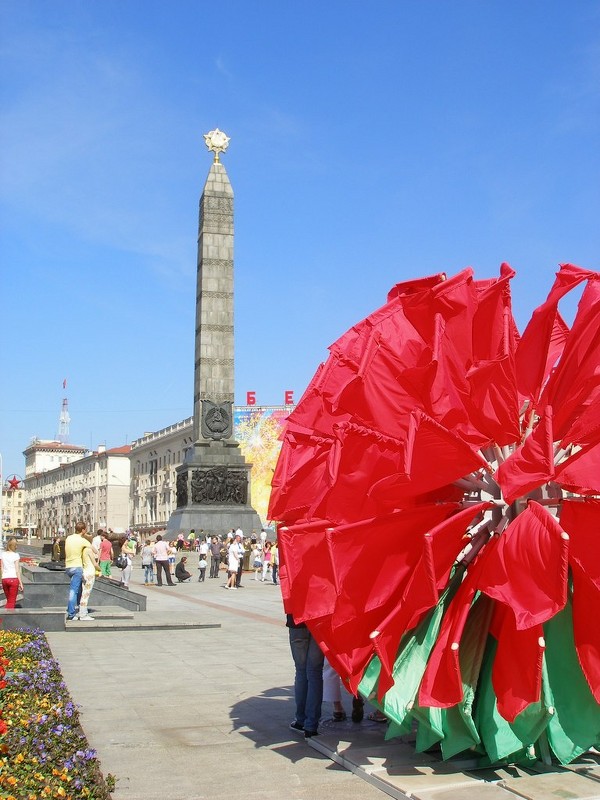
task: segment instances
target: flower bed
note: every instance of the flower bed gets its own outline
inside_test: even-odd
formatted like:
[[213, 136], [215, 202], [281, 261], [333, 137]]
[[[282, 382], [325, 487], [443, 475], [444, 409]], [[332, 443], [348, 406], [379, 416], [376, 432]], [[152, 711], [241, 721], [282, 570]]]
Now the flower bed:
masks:
[[112, 776], [103, 778], [95, 751], [90, 749], [80, 725], [77, 708], [71, 700], [61, 675], [59, 665], [53, 658], [43, 631], [23, 629], [16, 631], [0, 631], [0, 797], [6, 800], [36, 800], [46, 798], [108, 800], [114, 783]]

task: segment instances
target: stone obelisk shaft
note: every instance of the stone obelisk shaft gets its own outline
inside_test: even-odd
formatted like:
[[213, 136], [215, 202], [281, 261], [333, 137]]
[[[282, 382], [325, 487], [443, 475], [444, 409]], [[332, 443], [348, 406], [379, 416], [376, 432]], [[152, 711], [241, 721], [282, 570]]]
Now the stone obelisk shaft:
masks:
[[219, 406], [228, 406], [232, 415], [234, 396], [234, 286], [233, 257], [234, 235], [233, 210], [233, 191], [224, 166], [218, 161], [211, 166], [200, 202], [198, 249], [195, 346], [194, 395], [194, 441], [198, 443], [204, 439], [202, 432], [203, 400]]
[[190, 529], [219, 534], [240, 526], [246, 533], [261, 528], [261, 519], [251, 505], [251, 464], [246, 461], [234, 434], [234, 280], [233, 257], [234, 235], [233, 210], [233, 191], [224, 167], [217, 159], [219, 151], [223, 152], [229, 139], [217, 129], [206, 135], [207, 145], [215, 151], [215, 160], [210, 169], [200, 201], [198, 241], [194, 385], [194, 444], [186, 450], [183, 462], [176, 470], [177, 507], [170, 517], [167, 528], [167, 538], [173, 538], [183, 531], [186, 536]]

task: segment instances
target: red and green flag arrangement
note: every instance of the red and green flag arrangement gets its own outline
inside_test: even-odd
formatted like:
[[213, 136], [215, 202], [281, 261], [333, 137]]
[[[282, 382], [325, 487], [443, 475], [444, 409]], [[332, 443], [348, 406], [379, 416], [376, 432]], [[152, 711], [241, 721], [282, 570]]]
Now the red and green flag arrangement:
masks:
[[[389, 718], [388, 739], [409, 732], [417, 721], [417, 749], [426, 750], [439, 742], [445, 759], [469, 749], [481, 755], [482, 763], [554, 757], [565, 765], [600, 741], [600, 324], [600, 273], [562, 264], [548, 296], [520, 336], [511, 311], [510, 282], [515, 272], [504, 263], [497, 279], [476, 280], [470, 268], [448, 279], [443, 274], [398, 284], [389, 293], [387, 303], [335, 341], [288, 421], [273, 482], [269, 517], [280, 522], [281, 583], [286, 611], [305, 623], [349, 688], [376, 703]], [[580, 284], [584, 288], [570, 329], [558, 311], [559, 300]]]

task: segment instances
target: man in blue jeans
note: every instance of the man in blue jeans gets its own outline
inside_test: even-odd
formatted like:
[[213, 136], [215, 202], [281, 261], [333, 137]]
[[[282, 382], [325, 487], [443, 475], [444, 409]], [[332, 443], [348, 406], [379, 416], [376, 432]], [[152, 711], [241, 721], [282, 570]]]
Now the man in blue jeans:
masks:
[[290, 647], [295, 666], [295, 680], [294, 685], [296, 709], [295, 719], [290, 725], [291, 730], [303, 731], [306, 739], [318, 735], [318, 724], [320, 720], [323, 690], [323, 675], [324, 655], [304, 623], [296, 624], [291, 614], [287, 614], [286, 625], [289, 630]]
[[91, 547], [90, 542], [82, 536], [86, 530], [86, 524], [83, 522], [77, 522], [75, 528], [75, 532], [66, 537], [65, 544], [65, 570], [70, 579], [70, 583], [67, 610], [67, 619], [72, 620], [77, 618], [76, 609], [80, 597], [83, 578], [83, 553], [85, 549]]

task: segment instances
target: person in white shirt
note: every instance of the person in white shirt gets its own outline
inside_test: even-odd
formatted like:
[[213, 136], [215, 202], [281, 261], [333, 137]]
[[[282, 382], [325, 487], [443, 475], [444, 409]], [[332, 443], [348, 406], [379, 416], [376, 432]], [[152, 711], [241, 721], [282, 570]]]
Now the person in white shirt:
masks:
[[17, 540], [11, 537], [7, 542], [5, 551], [0, 551], [0, 571], [3, 591], [6, 597], [5, 609], [15, 609], [16, 601], [18, 591], [23, 589], [23, 587], [20, 564], [20, 556], [17, 550]]
[[228, 549], [228, 582], [225, 588], [232, 589], [238, 589], [237, 582], [238, 571], [241, 565], [243, 557], [243, 546], [238, 535], [236, 535], [234, 541], [231, 542]]
[[102, 535], [103, 531], [102, 529], [98, 529], [97, 534], [93, 537], [91, 541], [92, 547], [97, 558], [100, 552], [100, 547], [102, 539]]
[[152, 552], [155, 562], [156, 570], [157, 586], [162, 586], [162, 571], [164, 571], [167, 584], [171, 586], [175, 585], [172, 580], [169, 565], [170, 547], [168, 543], [162, 539], [162, 535], [158, 534]]

